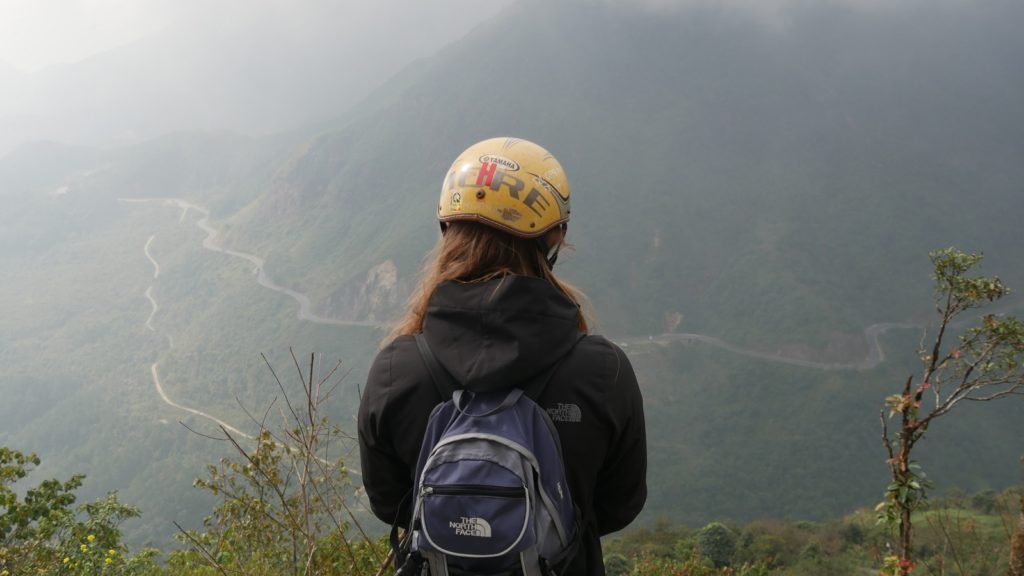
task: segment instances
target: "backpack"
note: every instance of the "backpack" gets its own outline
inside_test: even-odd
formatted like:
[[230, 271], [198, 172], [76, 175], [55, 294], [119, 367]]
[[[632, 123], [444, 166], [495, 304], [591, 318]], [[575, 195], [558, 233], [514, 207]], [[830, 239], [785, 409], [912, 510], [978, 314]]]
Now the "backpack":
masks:
[[452, 382], [419, 333], [417, 343], [431, 376], [445, 399], [449, 391], [452, 397], [438, 405], [430, 416], [418, 460], [413, 491], [412, 519], [404, 550], [399, 551], [400, 568], [396, 575], [421, 574], [425, 564], [432, 576], [472, 574], [541, 576], [554, 575], [574, 556], [578, 543], [578, 512], [569, 493], [558, 434], [548, 414], [519, 388], [490, 393], [475, 393], [460, 389], [450, 390]]

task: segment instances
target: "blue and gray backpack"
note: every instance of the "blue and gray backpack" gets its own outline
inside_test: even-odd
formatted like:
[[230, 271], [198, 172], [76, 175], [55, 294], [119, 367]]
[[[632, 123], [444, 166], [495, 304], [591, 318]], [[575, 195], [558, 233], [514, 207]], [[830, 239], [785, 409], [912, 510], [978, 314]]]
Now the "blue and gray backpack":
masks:
[[438, 405], [430, 416], [417, 464], [413, 498], [412, 520], [405, 548], [399, 552], [402, 565], [397, 574], [464, 575], [506, 575], [545, 576], [557, 574], [575, 553], [578, 539], [578, 513], [569, 492], [557, 431], [546, 412], [519, 388], [493, 393], [477, 393], [453, 388], [451, 376], [440, 366], [420, 333], [416, 342], [436, 385], [447, 400]]

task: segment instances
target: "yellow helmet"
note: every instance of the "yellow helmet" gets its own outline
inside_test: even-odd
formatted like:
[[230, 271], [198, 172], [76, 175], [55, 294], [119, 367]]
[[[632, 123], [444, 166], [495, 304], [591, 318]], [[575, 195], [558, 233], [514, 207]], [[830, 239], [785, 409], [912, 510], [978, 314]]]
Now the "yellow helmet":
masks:
[[570, 211], [569, 200], [571, 188], [560, 164], [547, 150], [532, 142], [516, 138], [498, 137], [478, 142], [461, 153], [449, 170], [443, 184], [438, 209], [438, 218], [442, 224], [456, 220], [474, 220], [523, 238], [536, 238], [569, 220]]

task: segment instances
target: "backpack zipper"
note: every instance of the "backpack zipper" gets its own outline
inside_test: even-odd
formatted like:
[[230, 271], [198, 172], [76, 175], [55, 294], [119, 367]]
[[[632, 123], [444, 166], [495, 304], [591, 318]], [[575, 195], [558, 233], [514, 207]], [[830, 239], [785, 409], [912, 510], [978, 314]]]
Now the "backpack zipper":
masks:
[[460, 484], [456, 485], [425, 485], [422, 490], [422, 495], [478, 495], [509, 498], [521, 498], [525, 497], [525, 487], [503, 487], [486, 485], [468, 484]]

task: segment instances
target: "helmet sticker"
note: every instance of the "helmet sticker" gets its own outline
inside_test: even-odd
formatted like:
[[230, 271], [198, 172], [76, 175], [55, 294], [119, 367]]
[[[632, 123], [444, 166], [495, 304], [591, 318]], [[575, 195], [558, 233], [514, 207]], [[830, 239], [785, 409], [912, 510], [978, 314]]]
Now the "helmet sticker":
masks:
[[498, 166], [498, 163], [488, 162], [483, 162], [477, 175], [476, 186], [492, 186], [494, 176]]
[[531, 174], [533, 177], [533, 182], [537, 185], [545, 189], [549, 192], [553, 194], [558, 194], [557, 189], [545, 179], [535, 174]]
[[502, 156], [487, 154], [480, 157], [479, 160], [484, 165], [491, 163], [499, 165], [506, 170], [514, 172], [520, 170], [520, 165], [515, 161]]
[[560, 168], [552, 168], [546, 171], [545, 171], [542, 177], [548, 184], [558, 195], [564, 202], [568, 202], [569, 198], [568, 189], [564, 192], [551, 185], [550, 181], [554, 180], [556, 181], [560, 180], [565, 181], [564, 174]]
[[[521, 196], [526, 188], [526, 181], [510, 174], [496, 164], [492, 163], [486, 163], [476, 172], [475, 186], [487, 186], [491, 190], [497, 192], [505, 188], [510, 197], [521, 202], [538, 216], [542, 217], [551, 205], [549, 199], [542, 195], [537, 186], [531, 186], [525, 197]], [[448, 189], [455, 189], [450, 198], [450, 206], [453, 211], [461, 210], [462, 199], [461, 193], [456, 190], [469, 188], [474, 175], [473, 170], [469, 169], [452, 174], [448, 181]], [[540, 188], [550, 191], [553, 187], [549, 185], [539, 185]]]
[[503, 220], [514, 223], [522, 218], [522, 214], [517, 210], [513, 208], [500, 208], [499, 213]]

